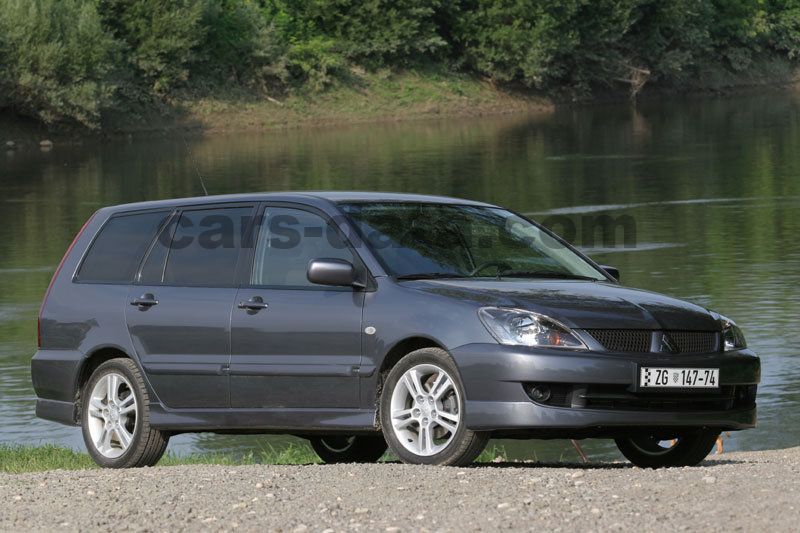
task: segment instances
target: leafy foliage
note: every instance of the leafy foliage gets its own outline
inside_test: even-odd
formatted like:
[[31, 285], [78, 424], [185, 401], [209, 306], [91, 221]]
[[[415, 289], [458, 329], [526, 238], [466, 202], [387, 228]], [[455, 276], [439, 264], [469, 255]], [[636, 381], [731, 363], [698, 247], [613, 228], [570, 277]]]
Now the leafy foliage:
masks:
[[800, 0], [771, 0], [766, 3], [766, 19], [768, 30], [767, 41], [769, 46], [786, 53], [789, 58], [796, 59], [800, 57]]
[[344, 59], [338, 52], [334, 40], [320, 36], [316, 36], [309, 39], [290, 42], [287, 54], [288, 69], [296, 83], [307, 86], [311, 91], [320, 91], [332, 83], [339, 76], [343, 73], [346, 63]]
[[308, 42], [322, 37], [336, 43], [336, 49], [347, 59], [375, 64], [400, 63], [407, 62], [420, 55], [434, 55], [448, 45], [439, 34], [436, 16], [444, 0], [308, 0], [304, 1], [284, 0], [268, 0], [269, 14], [278, 20], [287, 38], [293, 43]]
[[336, 83], [348, 83], [359, 69], [396, 69], [438, 64], [506, 84], [582, 96], [601, 90], [637, 92], [645, 83], [689, 87], [711, 71], [732, 79], [754, 71], [760, 63], [780, 61], [793, 67], [800, 58], [800, 0], [496, 0], [173, 0], [0, 0], [0, 105], [48, 122], [75, 122], [96, 128], [105, 109], [124, 109], [127, 102], [168, 100], [178, 92], [194, 94], [240, 86], [258, 93], [278, 91], [319, 92]]
[[36, 117], [45, 122], [72, 121], [92, 128], [98, 125], [102, 108], [111, 102], [114, 89], [112, 70], [117, 57], [118, 48], [112, 37], [103, 27], [93, 3], [80, 0], [0, 0], [0, 45], [3, 63], [0, 67], [0, 106], [9, 106], [19, 113]]
[[208, 30], [202, 45], [204, 51], [203, 64], [198, 68], [207, 78], [231, 81], [264, 87], [285, 82], [287, 77], [285, 62], [285, 49], [271, 21], [263, 15], [257, 2], [250, 0], [223, 0], [216, 2], [209, 2], [204, 15], [203, 24]]
[[201, 24], [206, 5], [203, 0], [176, 0], [169, 2], [158, 0], [100, 0], [100, 9], [105, 23], [113, 32], [116, 38], [124, 43], [129, 64], [135, 69], [139, 77], [143, 80], [157, 93], [165, 93], [186, 81], [189, 75], [189, 65], [197, 59], [197, 47], [206, 37], [206, 27]]

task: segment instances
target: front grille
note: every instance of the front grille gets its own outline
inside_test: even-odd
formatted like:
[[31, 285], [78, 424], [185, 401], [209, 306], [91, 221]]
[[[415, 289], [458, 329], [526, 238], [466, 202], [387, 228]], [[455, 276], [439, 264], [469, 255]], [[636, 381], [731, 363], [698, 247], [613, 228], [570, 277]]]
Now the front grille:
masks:
[[687, 354], [692, 354], [709, 353], [718, 351], [718, 342], [719, 334], [716, 332], [690, 331], [667, 331], [665, 333], [671, 340], [678, 353]]
[[636, 394], [628, 392], [626, 387], [613, 385], [590, 385], [587, 392], [582, 397], [585, 401], [585, 409], [682, 412], [701, 411], [721, 411], [730, 410], [742, 403], [750, 403], [740, 399], [742, 387], [726, 386], [721, 387], [718, 391], [707, 393], [696, 391], [684, 393], [650, 393]]
[[650, 352], [651, 344], [652, 331], [648, 330], [637, 330], [587, 329], [586, 331], [593, 337], [608, 351], [621, 352], [644, 353]]
[[[614, 352], [641, 353], [651, 353], [651, 341], [654, 331], [648, 330], [602, 329], [587, 329], [586, 331], [603, 346], [606, 350]], [[664, 331], [663, 334], [668, 337], [669, 342], [675, 353], [684, 354], [694, 354], [711, 353], [719, 351], [719, 333], [704, 331]]]

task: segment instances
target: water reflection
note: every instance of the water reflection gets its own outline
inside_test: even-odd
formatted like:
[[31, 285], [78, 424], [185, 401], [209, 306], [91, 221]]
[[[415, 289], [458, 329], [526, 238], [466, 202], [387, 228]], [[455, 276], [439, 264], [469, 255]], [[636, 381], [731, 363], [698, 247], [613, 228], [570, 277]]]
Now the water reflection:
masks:
[[[800, 364], [792, 335], [800, 308], [800, 151], [800, 118], [797, 95], [775, 94], [759, 97], [646, 104], [633, 111], [625, 105], [562, 110], [550, 115], [433, 121], [190, 139], [191, 149], [211, 193], [275, 190], [358, 189], [446, 194], [497, 203], [542, 219], [558, 214], [580, 223], [582, 216], [597, 214], [634, 217], [637, 247], [625, 249], [621, 240], [610, 247], [598, 239], [587, 251], [600, 262], [621, 268], [624, 283], [687, 299], [723, 312], [743, 325], [750, 344], [763, 358], [759, 429], [733, 435], [727, 449], [750, 449], [796, 445], [800, 440]], [[35, 347], [37, 308], [54, 266], [85, 219], [101, 205], [200, 194], [201, 186], [182, 139], [153, 139], [55, 147], [46, 154], [31, 146], [0, 157], [0, 442], [52, 442], [81, 447], [80, 431], [34, 419], [28, 364]], [[276, 437], [180, 436], [171, 444], [173, 450], [242, 450]], [[575, 460], [574, 450], [564, 440], [546, 443], [508, 442], [512, 456]], [[614, 453], [608, 442], [589, 443], [589, 451], [601, 456]]]

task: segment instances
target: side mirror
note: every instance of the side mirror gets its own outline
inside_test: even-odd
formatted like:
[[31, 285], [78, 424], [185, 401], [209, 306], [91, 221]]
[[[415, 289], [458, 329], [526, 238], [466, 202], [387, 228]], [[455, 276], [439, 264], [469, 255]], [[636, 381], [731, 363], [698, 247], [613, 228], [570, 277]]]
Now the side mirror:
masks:
[[619, 270], [615, 267], [605, 265], [601, 265], [601, 267], [604, 271], [610, 275], [618, 281], [620, 280], [620, 274]]
[[311, 282], [316, 284], [332, 286], [343, 286], [360, 288], [364, 288], [364, 284], [358, 280], [358, 275], [354, 267], [350, 262], [339, 259], [324, 258], [310, 261], [307, 270], [307, 279]]

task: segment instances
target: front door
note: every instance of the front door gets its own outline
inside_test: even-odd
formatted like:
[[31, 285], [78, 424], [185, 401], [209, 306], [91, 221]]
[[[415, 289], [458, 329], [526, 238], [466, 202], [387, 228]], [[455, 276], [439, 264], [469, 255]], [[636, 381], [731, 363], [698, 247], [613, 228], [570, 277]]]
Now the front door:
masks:
[[230, 318], [237, 291], [235, 279], [243, 232], [252, 216], [253, 206], [185, 208], [154, 242], [129, 293], [126, 315], [133, 346], [159, 399], [168, 407], [180, 408], [203, 407], [221, 408], [229, 406], [229, 381], [227, 370], [230, 359]]
[[232, 335], [232, 354], [230, 366], [232, 407], [259, 408], [349, 408], [358, 406], [359, 394], [358, 366], [361, 361], [361, 323], [364, 292], [350, 288], [321, 286], [310, 283], [306, 277], [308, 263], [313, 259], [336, 258], [356, 262], [356, 257], [333, 228], [321, 214], [299, 208], [266, 206], [253, 253], [249, 283], [239, 289], [231, 319]]

